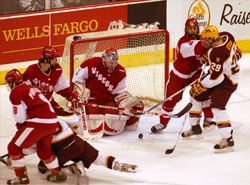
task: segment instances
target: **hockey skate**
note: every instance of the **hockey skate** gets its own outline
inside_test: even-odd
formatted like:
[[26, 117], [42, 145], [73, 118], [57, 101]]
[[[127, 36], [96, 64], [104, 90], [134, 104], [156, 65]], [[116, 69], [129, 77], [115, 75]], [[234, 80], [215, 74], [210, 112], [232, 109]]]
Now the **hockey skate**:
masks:
[[191, 129], [189, 129], [189, 130], [182, 133], [183, 140], [184, 139], [197, 139], [195, 140], [203, 139], [202, 131], [200, 125], [198, 124], [196, 125], [191, 127]]
[[122, 172], [135, 173], [139, 171], [140, 171], [138, 166], [136, 165], [129, 164], [123, 163], [119, 163], [118, 161], [114, 161], [114, 164], [112, 169], [115, 170]]
[[81, 163], [82, 162], [77, 162], [79, 163], [75, 163], [68, 165], [64, 166], [62, 169], [62, 170], [67, 169], [71, 172], [70, 173], [83, 176], [85, 174], [84, 167]]
[[7, 183], [9, 185], [14, 185], [25, 184], [29, 184], [29, 182], [30, 182], [27, 174], [27, 170], [25, 170], [24, 175], [20, 177], [17, 177], [13, 179], [8, 180]]
[[213, 120], [209, 118], [205, 118], [203, 124], [203, 131], [206, 132], [207, 132], [214, 129], [216, 126], [216, 122], [212, 121]]
[[234, 150], [233, 145], [234, 147], [234, 141], [232, 135], [230, 137], [226, 139], [222, 139], [219, 143], [214, 146], [215, 153], [220, 153], [233, 152]]
[[61, 171], [59, 171], [57, 175], [51, 174], [50, 173], [47, 177], [47, 180], [51, 182], [62, 182], [66, 180], [67, 178], [67, 176]]
[[159, 124], [155, 124], [157, 125], [151, 127], [152, 134], [153, 133], [157, 133], [161, 131], [167, 127], [167, 125], [164, 125], [160, 123]]

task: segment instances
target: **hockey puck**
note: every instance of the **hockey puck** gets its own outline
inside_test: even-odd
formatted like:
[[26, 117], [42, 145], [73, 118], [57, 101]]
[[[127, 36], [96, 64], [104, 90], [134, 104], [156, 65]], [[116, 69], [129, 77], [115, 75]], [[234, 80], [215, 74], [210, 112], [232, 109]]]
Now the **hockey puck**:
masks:
[[139, 139], [142, 139], [143, 138], [143, 134], [141, 133], [138, 135]]

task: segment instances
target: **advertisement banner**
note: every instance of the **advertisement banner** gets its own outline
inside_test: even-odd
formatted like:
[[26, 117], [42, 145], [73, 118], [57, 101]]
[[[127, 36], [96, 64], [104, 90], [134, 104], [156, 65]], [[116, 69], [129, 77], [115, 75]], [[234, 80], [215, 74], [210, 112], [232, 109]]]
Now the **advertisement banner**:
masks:
[[84, 10], [60, 11], [31, 14], [33, 16], [27, 16], [23, 15], [10, 17], [10, 18], [1, 20], [1, 27], [0, 40], [1, 44], [0, 51], [0, 65], [33, 60], [37, 59], [40, 55], [41, 49], [47, 45], [51, 45], [57, 48], [62, 53], [64, 48], [65, 38], [70, 35], [88, 32], [100, 31], [107, 30], [110, 23], [114, 20], [121, 20], [127, 23], [127, 6], [119, 6], [117, 7], [113, 7]]

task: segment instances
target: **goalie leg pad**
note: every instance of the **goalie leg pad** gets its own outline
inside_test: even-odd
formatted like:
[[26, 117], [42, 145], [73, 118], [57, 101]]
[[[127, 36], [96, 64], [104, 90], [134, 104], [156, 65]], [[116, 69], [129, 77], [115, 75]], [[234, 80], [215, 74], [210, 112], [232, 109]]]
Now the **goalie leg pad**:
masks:
[[104, 120], [105, 116], [100, 114], [96, 115], [97, 114], [90, 114], [89, 116], [88, 114], [88, 119], [87, 121], [90, 135], [91, 134], [96, 134], [103, 133], [104, 131]]
[[129, 116], [123, 115], [106, 114], [105, 114], [104, 131], [105, 134], [110, 135], [117, 135], [123, 132], [124, 130], [124, 128], [128, 119], [129, 119]]
[[125, 128], [126, 131], [133, 131], [137, 130], [139, 123], [140, 116], [130, 116], [130, 117], [127, 122]]
[[[135, 131], [138, 127], [139, 122], [140, 118], [140, 116], [139, 115], [135, 116], [136, 115], [130, 115], [130, 117], [127, 122], [126, 125], [125, 130], [128, 131]], [[143, 111], [144, 109], [144, 105], [142, 101], [141, 100], [139, 104], [136, 105], [138, 106], [133, 107], [133, 109]]]

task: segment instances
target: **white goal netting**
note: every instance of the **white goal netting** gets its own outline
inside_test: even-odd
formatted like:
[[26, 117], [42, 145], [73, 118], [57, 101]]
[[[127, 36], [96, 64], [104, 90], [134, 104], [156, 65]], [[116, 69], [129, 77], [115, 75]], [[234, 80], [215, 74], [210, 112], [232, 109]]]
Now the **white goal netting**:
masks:
[[67, 37], [61, 64], [64, 72], [70, 81], [74, 72], [79, 65], [87, 59], [92, 57], [99, 56], [108, 48], [112, 47], [117, 49], [119, 56], [119, 63], [126, 68], [127, 76], [127, 88], [129, 92], [143, 101], [147, 104], [148, 101], [159, 102], [164, 99], [164, 88], [166, 81], [166, 77], [168, 73], [169, 59], [169, 35], [166, 30], [152, 29], [138, 29], [126, 28], [128, 29], [116, 30], [112, 30], [99, 32], [95, 32], [83, 34], [78, 34], [83, 39], [77, 40], [72, 39], [75, 35]]

